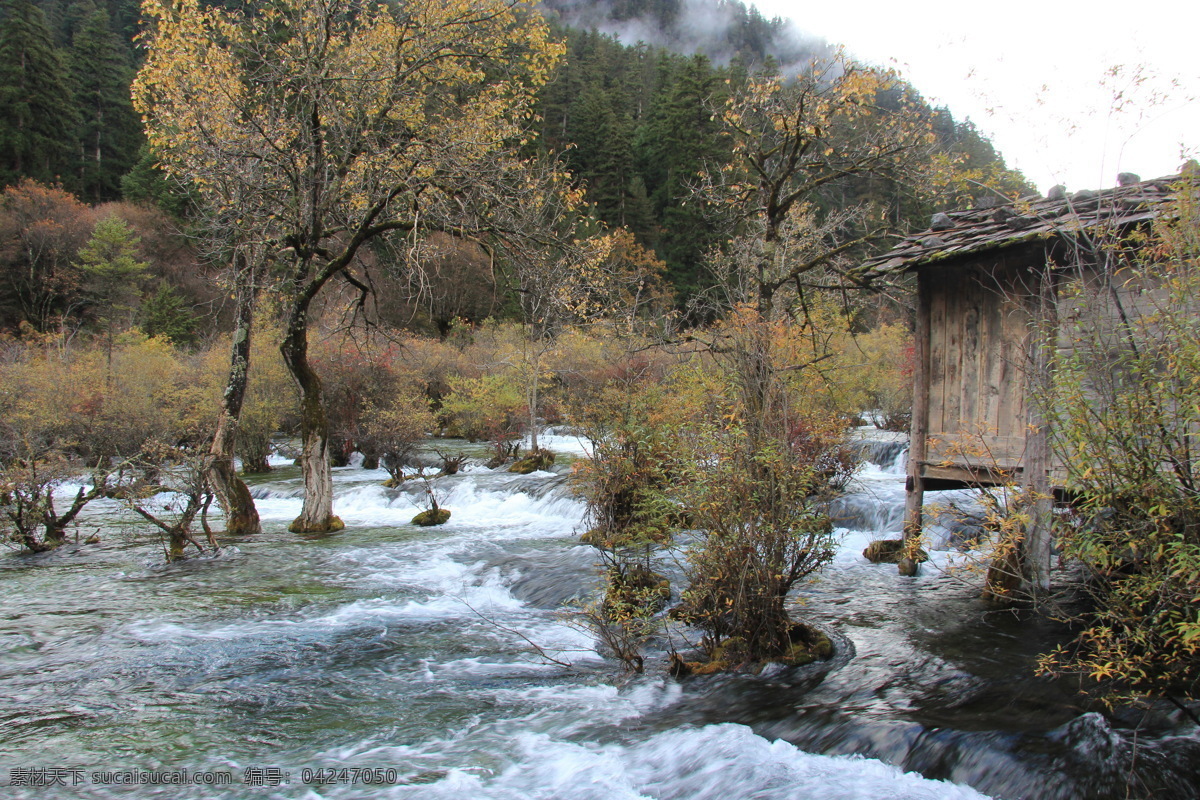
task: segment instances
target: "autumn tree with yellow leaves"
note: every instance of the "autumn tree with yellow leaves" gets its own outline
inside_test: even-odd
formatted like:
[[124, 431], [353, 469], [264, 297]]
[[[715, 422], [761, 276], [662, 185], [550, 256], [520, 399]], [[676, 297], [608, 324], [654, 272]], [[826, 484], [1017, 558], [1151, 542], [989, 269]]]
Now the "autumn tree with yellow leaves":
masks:
[[527, 190], [512, 192], [517, 201], [506, 203], [501, 222], [507, 229], [525, 231], [533, 235], [506, 239], [504, 250], [509, 288], [515, 298], [524, 333], [516, 363], [512, 364], [525, 388], [531, 450], [537, 451], [541, 385], [548, 377], [546, 363], [559, 334], [572, 325], [612, 327], [630, 334], [650, 308], [665, 313], [664, 265], [644, 250], [624, 228], [613, 231], [595, 230], [595, 223], [581, 218], [582, 193], [569, 187], [568, 178], [551, 163], [543, 163]]
[[193, 187], [209, 213], [210, 221], [261, 256], [283, 298], [285, 329], [281, 352], [302, 393], [302, 461], [306, 491], [302, 514], [290, 525], [293, 531], [326, 531], [342, 527], [333, 513], [328, 422], [322, 403], [321, 381], [308, 358], [308, 316], [312, 301], [329, 282], [339, 278], [364, 291], [356, 260], [365, 245], [380, 236], [442, 231], [459, 236], [482, 235], [481, 211], [500, 196], [495, 178], [525, 139], [535, 92], [548, 78], [562, 51], [528, 0], [405, 0], [388, 4], [330, 0], [275, 0], [246, 13], [204, 6], [196, 0], [146, 0], [147, 59], [134, 84], [135, 104], [145, 118], [149, 143], [167, 173]]
[[832, 527], [824, 502], [843, 485], [853, 468], [843, 420], [819, 403], [811, 378], [832, 355], [828, 325], [840, 320], [829, 313], [829, 291], [863, 284], [855, 266], [868, 244], [888, 234], [885, 210], [843, 201], [857, 183], [874, 178], [919, 183], [935, 141], [930, 124], [900, 95], [897, 77], [838, 58], [816, 63], [793, 79], [760, 75], [731, 97], [720, 114], [732, 143], [732, 160], [702, 176], [695, 196], [729, 225], [724, 244], [711, 257], [719, 304], [707, 312], [727, 320], [709, 332], [709, 349], [721, 368], [724, 407], [719, 418], [689, 431], [691, 473], [683, 500], [694, 524], [705, 532], [688, 550], [686, 571], [691, 582], [674, 614], [705, 632], [704, 645], [712, 662], [732, 666], [795, 656], [794, 647], [813, 635], [791, 621], [785, 604], [790, 588], [833, 557]]
[[851, 182], [885, 178], [918, 191], [926, 179], [935, 142], [930, 120], [923, 118], [917, 98], [905, 98], [901, 81], [894, 73], [861, 66], [840, 55], [826, 61], [816, 61], [798, 76], [758, 76], [728, 100], [720, 114], [733, 141], [733, 159], [703, 176], [696, 195], [730, 221], [729, 242], [717, 259], [717, 269], [724, 272], [727, 300], [733, 304], [752, 303], [765, 320], [778, 310], [777, 296], [791, 290], [793, 298], [808, 289], [859, 281], [854, 269], [863, 246], [890, 234], [885, 209], [846, 201]]

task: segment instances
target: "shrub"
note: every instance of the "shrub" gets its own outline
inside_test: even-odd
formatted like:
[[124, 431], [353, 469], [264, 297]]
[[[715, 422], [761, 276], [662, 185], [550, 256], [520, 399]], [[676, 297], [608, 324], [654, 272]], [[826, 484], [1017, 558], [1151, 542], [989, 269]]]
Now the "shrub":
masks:
[[473, 441], [483, 440], [492, 443], [500, 461], [512, 455], [521, 437], [528, 407], [522, 385], [510, 374], [498, 374], [472, 378], [451, 378], [449, 382], [451, 389], [450, 394], [443, 400], [441, 412], [448, 433]]
[[681, 496], [686, 514], [699, 535], [686, 552], [686, 570], [690, 582], [673, 614], [706, 633], [703, 644], [713, 664], [753, 664], [780, 658], [794, 660], [797, 629], [786, 608], [786, 597], [796, 584], [833, 558], [832, 524], [826, 512], [827, 501], [848, 479], [856, 464], [845, 441], [844, 420], [831, 398], [812, 389], [821, 378], [811, 368], [829, 339], [811, 322], [770, 321], [742, 310], [716, 329], [715, 359], [723, 385], [711, 395], [712, 410], [703, 422], [684, 430], [687, 466]]
[[368, 405], [364, 412], [361, 439], [371, 451], [378, 454], [381, 466], [388, 471], [393, 483], [397, 483], [402, 479], [401, 472], [406, 460], [434, 426], [435, 420], [426, 400], [411, 387], [401, 387], [397, 393], [380, 405]]
[[53, 493], [63, 484], [84, 472], [83, 465], [66, 457], [59, 451], [52, 450], [40, 453], [28, 452], [0, 467], [0, 530], [6, 539], [31, 552], [42, 552], [56, 548], [65, 542], [66, 531], [87, 504], [105, 493], [105, 471], [96, 470], [90, 487], [80, 487], [65, 510], [59, 510]]
[[1063, 557], [1081, 566], [1093, 608], [1076, 618], [1084, 627], [1074, 642], [1042, 658], [1043, 672], [1084, 674], [1097, 681], [1112, 700], [1147, 695], [1200, 697], [1200, 462], [1196, 438], [1200, 425], [1200, 187], [1194, 180], [1180, 190], [1174, 216], [1158, 225], [1149, 241], [1136, 241], [1138, 256], [1130, 256], [1129, 241], [1097, 242], [1094, 251], [1111, 267], [1092, 279], [1079, 280], [1064, 296], [1060, 309], [1061, 336], [1072, 345], [1058, 350], [1054, 363], [1054, 387], [1046, 403], [1053, 420], [1054, 449], [1067, 470], [1067, 488], [1076, 498], [1074, 514], [1059, 521], [1058, 531]]
[[781, 657], [792, 647], [792, 622], [785, 606], [788, 593], [800, 581], [832, 559], [834, 551], [833, 527], [821, 501], [827, 482], [819, 468], [796, 457], [784, 444], [752, 441], [752, 432], [740, 424], [708, 426], [691, 437], [690, 471], [683, 497], [692, 525], [700, 531], [699, 539], [688, 550], [685, 563], [689, 582], [673, 615], [705, 632], [704, 646], [711, 656], [729, 639], [737, 652], [725, 648], [724, 660], [731, 663], [752, 662]]

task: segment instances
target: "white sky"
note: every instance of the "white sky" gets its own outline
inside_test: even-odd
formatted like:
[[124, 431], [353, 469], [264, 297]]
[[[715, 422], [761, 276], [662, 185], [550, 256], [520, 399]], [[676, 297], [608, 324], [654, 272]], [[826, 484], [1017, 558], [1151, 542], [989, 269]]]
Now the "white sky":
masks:
[[750, 0], [766, 17], [781, 16], [847, 50], [859, 60], [897, 68], [932, 104], [948, 106], [957, 119], [969, 118], [992, 140], [1011, 166], [1021, 169], [1043, 193], [1058, 182], [1073, 190], [1114, 186], [1118, 172], [1131, 171], [1146, 179], [1176, 173], [1184, 157], [1200, 157], [1200, 0], [1040, 0], [959, 0], [849, 0], [819, 3], [808, 0]]

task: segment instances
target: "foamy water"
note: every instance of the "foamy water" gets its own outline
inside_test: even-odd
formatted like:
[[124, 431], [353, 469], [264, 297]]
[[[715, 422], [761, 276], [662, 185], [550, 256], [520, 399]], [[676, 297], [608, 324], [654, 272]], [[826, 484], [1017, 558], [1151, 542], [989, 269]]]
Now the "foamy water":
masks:
[[[914, 800], [985, 797], [961, 782], [1014, 787], [1006, 796], [1033, 796], [1042, 772], [1008, 781], [1022, 761], [1006, 749], [1019, 732], [994, 738], [974, 716], [921, 725], [913, 717], [944, 693], [952, 710], [977, 682], [955, 652], [924, 640], [970, 607], [939, 572], [953, 552], [933, 545], [930, 564], [918, 578], [899, 578], [892, 567], [869, 565], [860, 553], [872, 539], [899, 536], [903, 500], [903, 449], [887, 446], [888, 463], [863, 465], [841, 509], [838, 555], [826, 574], [802, 587], [806, 612], [847, 631], [829, 675], [773, 669], [760, 676], [723, 676], [680, 682], [664, 677], [666, 641], [649, 645], [647, 675], [632, 678], [602, 654], [573, 609], [595, 596], [599, 576], [593, 553], [577, 536], [584, 508], [559, 475], [518, 476], [477, 467], [429, 483], [452, 519], [441, 527], [417, 529], [408, 522], [424, 506], [423, 483], [387, 490], [386, 473], [353, 467], [335, 469], [335, 511], [348, 527], [332, 537], [296, 537], [283, 530], [303, 503], [298, 471], [290, 466], [252, 486], [267, 532], [240, 540], [224, 557], [163, 567], [153, 545], [106, 528], [102, 548], [7, 572], [11, 613], [0, 621], [0, 699], [15, 765], [231, 770], [240, 779], [249, 767], [277, 767], [293, 777], [282, 787], [88, 787], [88, 796], [166, 798], [598, 798], [699, 799], [910, 798]], [[304, 769], [394, 768], [396, 784], [303, 784]], [[578, 439], [551, 433], [540, 442], [573, 457], [587, 451]], [[79, 797], [72, 789], [10, 787], [9, 797]], [[90, 518], [105, 527], [123, 511], [110, 502]], [[896, 765], [908, 762], [957, 781], [932, 780]], [[1153, 760], [1155, 744], [1141, 740], [1138, 764]], [[922, 620], [948, 599], [951, 617]], [[1061, 751], [1067, 734], [1047, 733]]]

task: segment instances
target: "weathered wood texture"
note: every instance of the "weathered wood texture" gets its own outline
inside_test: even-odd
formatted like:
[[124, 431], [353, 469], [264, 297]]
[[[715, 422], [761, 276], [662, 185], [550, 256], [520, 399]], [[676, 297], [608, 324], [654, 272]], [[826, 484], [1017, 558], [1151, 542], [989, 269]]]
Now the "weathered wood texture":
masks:
[[920, 283], [918, 287], [914, 340], [914, 382], [915, 390], [912, 414], [906, 495], [905, 521], [903, 530], [905, 539], [920, 537], [923, 525], [924, 476], [923, 471], [927, 456], [930, 398], [930, 360], [931, 302], [932, 290], [928, 283]]
[[1027, 275], [1018, 259], [992, 258], [986, 262], [960, 266], [931, 267], [921, 272], [919, 282], [930, 294], [928, 410], [928, 452], [922, 460], [927, 466], [964, 470], [963, 480], [972, 480], [978, 473], [1019, 470], [1024, 452], [1026, 417], [1023, 377], [1030, 333], [1030, 313], [1024, 298], [1028, 297]]
[[1046, 407], [1052, 380], [1050, 366], [1054, 349], [1057, 311], [1057, 282], [1055, 272], [1047, 268], [1032, 274], [1028, 306], [1034, 329], [1028, 339], [1028, 364], [1025, 370], [1026, 418], [1025, 448], [1022, 479], [1033, 506], [1022, 547], [1021, 559], [1023, 578], [1037, 594], [1049, 590], [1051, 565], [1053, 496], [1051, 486], [1052, 458], [1049, 421], [1049, 411]]
[[[928, 294], [928, 335], [918, 331], [918, 353], [925, 346], [924, 372], [915, 379], [914, 411], [925, 406], [927, 441], [920, 441], [914, 413], [912, 477], [978, 483], [1027, 482], [1029, 435], [1033, 425], [1039, 449], [1044, 450], [1042, 425], [1030, 407], [1028, 377], [1031, 358], [1038, 357], [1040, 373], [1048, 357], [1034, 349], [1033, 326], [1041, 275], [1049, 268], [1057, 284], [1081, 278], [1092, 284], [1104, 272], [1092, 244], [1146, 223], [1161, 214], [1178, 181], [1178, 176], [1141, 182], [1098, 192], [1082, 192], [1056, 199], [1030, 198], [995, 208], [982, 208], [945, 214], [938, 228], [906, 238], [896, 248], [866, 262], [865, 275], [917, 270], [920, 289]], [[1070, 321], [1080, 315], [1142, 314], [1160, 300], [1156, 290], [1120, 282], [1119, 277], [1107, 288], [1114, 302], [1096, 303], [1084, 296], [1077, 306], [1058, 309], [1064, 321], [1057, 340], [1058, 348], [1071, 348]], [[1047, 473], [1052, 487], [1059, 489], [1065, 476], [1061, 464], [1045, 452], [1036, 469]], [[907, 520], [915, 519], [910, 498]], [[1053, 295], [1043, 299], [1053, 305], [1060, 299]]]

